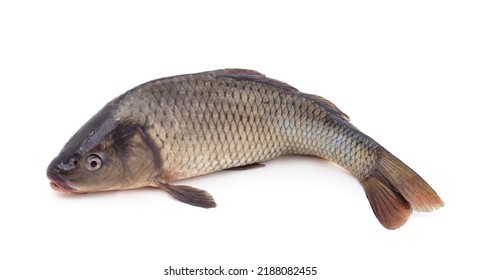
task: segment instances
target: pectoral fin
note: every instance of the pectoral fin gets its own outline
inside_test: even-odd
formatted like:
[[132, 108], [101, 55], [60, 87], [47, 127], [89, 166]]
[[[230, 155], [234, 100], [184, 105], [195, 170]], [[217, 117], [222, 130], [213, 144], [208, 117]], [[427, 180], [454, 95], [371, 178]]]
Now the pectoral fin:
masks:
[[206, 191], [183, 185], [175, 185], [177, 186], [166, 184], [160, 184], [161, 189], [162, 188], [175, 198], [185, 203], [195, 206], [206, 208], [212, 208], [217, 207], [213, 197]]
[[234, 167], [225, 169], [225, 170], [232, 171], [239, 171], [253, 169], [258, 168], [265, 167], [265, 164], [257, 163], [252, 163], [254, 164], [250, 164], [242, 166]]

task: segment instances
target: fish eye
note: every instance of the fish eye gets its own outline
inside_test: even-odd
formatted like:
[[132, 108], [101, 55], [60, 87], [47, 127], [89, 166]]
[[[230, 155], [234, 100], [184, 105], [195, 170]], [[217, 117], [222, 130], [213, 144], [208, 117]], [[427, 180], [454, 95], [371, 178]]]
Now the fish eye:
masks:
[[86, 168], [90, 171], [95, 171], [99, 169], [101, 167], [102, 163], [101, 159], [98, 155], [94, 154], [92, 154], [86, 158]]

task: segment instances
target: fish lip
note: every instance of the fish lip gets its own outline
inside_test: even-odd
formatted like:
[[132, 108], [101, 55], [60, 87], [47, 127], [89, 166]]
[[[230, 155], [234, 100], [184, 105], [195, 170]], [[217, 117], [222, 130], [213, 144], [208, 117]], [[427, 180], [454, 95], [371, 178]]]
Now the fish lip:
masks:
[[47, 176], [50, 181], [50, 186], [53, 190], [61, 192], [68, 193], [76, 192], [78, 191], [76, 188], [69, 186], [67, 182], [59, 176], [53, 172], [49, 172], [48, 171]]
[[50, 183], [51, 188], [56, 191], [67, 193], [71, 193], [76, 191], [75, 189], [65, 184], [62, 184], [57, 181], [51, 180]]

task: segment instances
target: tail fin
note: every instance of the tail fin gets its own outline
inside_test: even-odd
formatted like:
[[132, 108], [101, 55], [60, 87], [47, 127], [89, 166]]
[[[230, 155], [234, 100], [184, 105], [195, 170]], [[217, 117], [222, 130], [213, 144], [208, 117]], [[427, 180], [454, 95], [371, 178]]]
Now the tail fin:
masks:
[[413, 210], [418, 211], [431, 211], [444, 206], [444, 203], [430, 186], [414, 171], [389, 152], [383, 148], [381, 148], [379, 155], [377, 165], [370, 175], [361, 182], [375, 215], [383, 226], [389, 229], [396, 229], [403, 225], [407, 220]]

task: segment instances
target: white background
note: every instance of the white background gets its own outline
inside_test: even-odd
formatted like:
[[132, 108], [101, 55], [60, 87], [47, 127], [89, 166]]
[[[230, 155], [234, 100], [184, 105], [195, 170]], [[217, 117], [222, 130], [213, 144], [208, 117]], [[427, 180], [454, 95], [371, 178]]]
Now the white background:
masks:
[[[0, 3], [0, 76], [1, 108], [0, 279], [184, 279], [162, 275], [168, 266], [247, 268], [255, 271], [247, 277], [215, 277], [219, 279], [437, 279], [480, 279], [479, 261], [480, 243], [480, 185], [479, 94], [481, 90], [481, 12], [479, 1], [416, 1], [311, 1], [267, 2], [255, 1], [179, 1], [125, 4], [119, 2], [81, 1], [71, 5], [63, 1], [17, 1], [13, 4]], [[181, 182], [207, 190], [215, 197], [219, 207], [207, 210], [182, 204], [158, 189], [150, 189], [82, 195], [65, 195], [52, 191], [45, 175], [46, 167], [72, 134], [108, 101], [136, 85], [155, 78], [228, 67], [250, 68], [289, 83], [302, 91], [322, 95], [347, 113], [355, 125], [382, 144], [423, 176], [446, 202], [445, 208], [431, 213], [414, 213], [405, 226], [395, 231], [386, 230], [376, 220], [360, 185], [353, 177], [335, 165], [315, 158], [291, 157], [269, 162], [265, 168], [240, 172], [221, 172]], [[314, 277], [254, 276], [258, 266], [316, 266], [319, 274]], [[208, 276], [187, 279], [213, 279]]]

